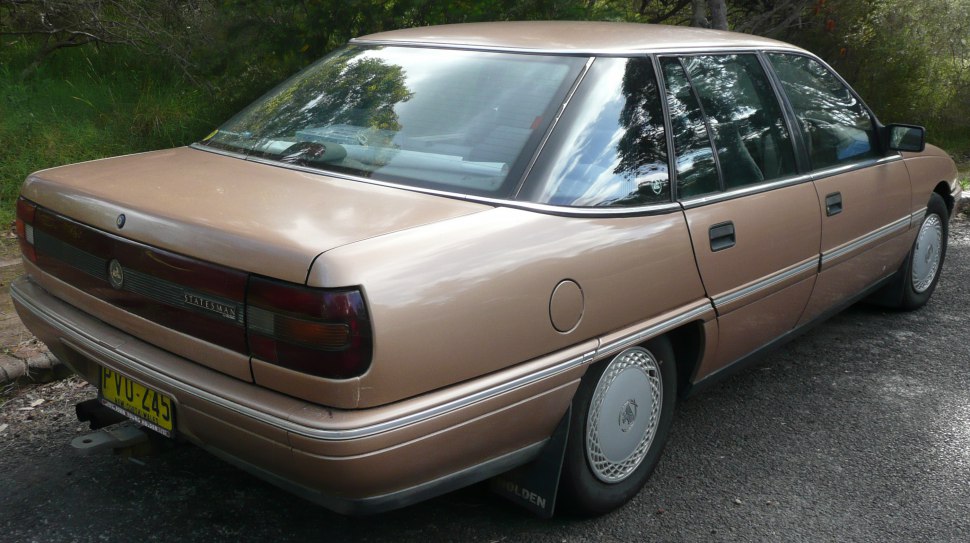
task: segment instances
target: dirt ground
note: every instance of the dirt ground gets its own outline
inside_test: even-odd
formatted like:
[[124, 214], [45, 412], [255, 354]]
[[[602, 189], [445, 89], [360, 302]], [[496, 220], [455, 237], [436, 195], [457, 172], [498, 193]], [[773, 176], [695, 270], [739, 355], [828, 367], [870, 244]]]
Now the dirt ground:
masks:
[[[22, 383], [40, 383], [49, 381], [62, 373], [53, 371], [52, 362], [44, 345], [36, 340], [32, 334], [24, 328], [13, 306], [9, 290], [12, 281], [24, 273], [17, 241], [11, 229], [0, 234], [0, 388], [9, 388], [13, 388], [7, 381], [11, 378]], [[0, 402], [5, 391], [0, 389]]]
[[[73, 405], [96, 394], [96, 388], [75, 377], [49, 382], [64, 373], [38, 369], [34, 368], [14, 381], [5, 383], [0, 374], [0, 449], [6, 453], [26, 452], [37, 443], [33, 439], [43, 440], [44, 434], [64, 430], [64, 426], [76, 427], [77, 432], [87, 427], [76, 420], [73, 414]], [[47, 357], [47, 348], [24, 327], [16, 313], [10, 295], [10, 283], [24, 273], [17, 240], [11, 228], [0, 235], [0, 367], [9, 369], [19, 364], [26, 368], [29, 361]]]

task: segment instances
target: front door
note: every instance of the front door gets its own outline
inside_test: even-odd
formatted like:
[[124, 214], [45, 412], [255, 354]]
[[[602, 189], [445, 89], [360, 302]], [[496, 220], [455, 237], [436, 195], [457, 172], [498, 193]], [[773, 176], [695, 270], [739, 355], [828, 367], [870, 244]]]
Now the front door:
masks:
[[897, 152], [884, 156], [881, 152], [872, 116], [851, 89], [821, 63], [809, 57], [796, 54], [771, 53], [767, 55], [784, 89], [796, 117], [807, 152], [822, 214], [821, 258], [820, 275], [809, 305], [800, 322], [807, 323], [863, 291], [869, 286], [896, 271], [913, 240], [910, 211], [911, 187], [905, 165]]

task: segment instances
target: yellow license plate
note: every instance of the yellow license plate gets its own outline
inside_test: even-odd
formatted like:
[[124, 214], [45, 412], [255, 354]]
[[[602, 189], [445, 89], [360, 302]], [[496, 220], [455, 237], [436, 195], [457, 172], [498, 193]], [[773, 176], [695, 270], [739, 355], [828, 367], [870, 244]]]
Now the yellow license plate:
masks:
[[174, 430], [174, 403], [170, 397], [143, 385], [109, 368], [102, 367], [101, 374], [101, 387], [102, 403], [108, 407], [166, 436], [171, 436]]

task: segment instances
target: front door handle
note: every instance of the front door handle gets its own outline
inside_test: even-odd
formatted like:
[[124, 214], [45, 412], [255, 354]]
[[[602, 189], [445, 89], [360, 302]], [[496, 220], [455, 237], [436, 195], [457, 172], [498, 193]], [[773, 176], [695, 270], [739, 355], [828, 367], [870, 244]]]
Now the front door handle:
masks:
[[715, 252], [733, 247], [736, 243], [735, 228], [733, 222], [729, 221], [711, 226], [709, 230], [711, 252]]
[[828, 194], [825, 199], [826, 211], [826, 216], [832, 216], [841, 213], [843, 209], [842, 196], [840, 192]]

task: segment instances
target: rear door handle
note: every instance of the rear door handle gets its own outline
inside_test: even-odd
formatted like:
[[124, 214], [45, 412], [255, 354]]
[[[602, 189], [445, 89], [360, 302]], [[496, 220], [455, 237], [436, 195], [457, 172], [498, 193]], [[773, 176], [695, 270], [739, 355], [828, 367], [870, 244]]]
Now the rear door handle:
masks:
[[828, 194], [825, 199], [826, 211], [826, 216], [832, 216], [841, 213], [843, 209], [842, 196], [840, 192]]
[[736, 244], [735, 227], [733, 222], [729, 221], [711, 226], [709, 230], [710, 244], [712, 252], [720, 251], [732, 247]]

